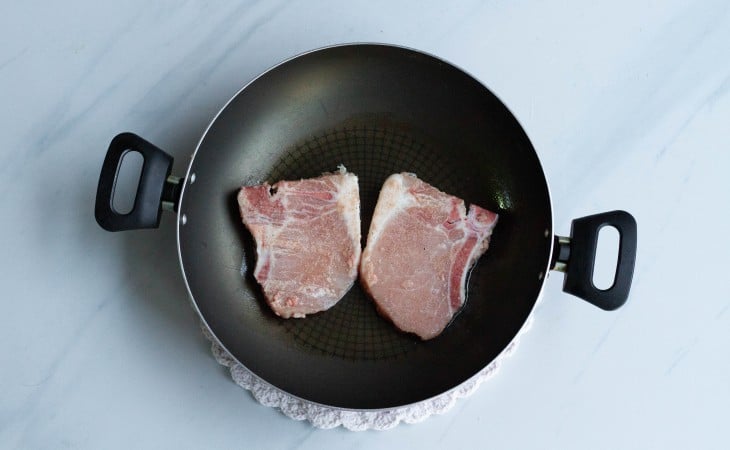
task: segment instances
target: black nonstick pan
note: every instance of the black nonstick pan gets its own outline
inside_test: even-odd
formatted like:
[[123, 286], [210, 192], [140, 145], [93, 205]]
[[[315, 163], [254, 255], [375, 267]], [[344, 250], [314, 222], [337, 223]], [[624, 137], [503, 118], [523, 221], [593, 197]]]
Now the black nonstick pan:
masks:
[[[170, 177], [172, 157], [137, 136], [126, 132], [113, 138], [101, 171], [95, 211], [98, 223], [108, 231], [158, 227], [162, 209], [177, 211], [178, 249], [183, 275], [198, 314], [222, 346], [244, 366], [269, 383], [294, 396], [328, 406], [351, 409], [381, 409], [407, 405], [434, 397], [462, 384], [483, 369], [508, 346], [523, 325], [540, 295], [548, 270], [555, 269], [566, 272], [564, 290], [609, 311], [622, 305], [628, 296], [636, 252], [636, 221], [626, 212], [616, 211], [574, 220], [570, 238], [558, 237], [553, 230], [550, 194], [540, 162], [525, 132], [507, 108], [477, 80], [447, 62], [414, 50], [394, 46], [357, 44], [324, 48], [292, 58], [265, 72], [236, 94], [217, 115], [201, 139], [184, 178]], [[488, 251], [470, 273], [466, 306], [439, 337], [422, 343], [417, 337], [399, 332], [380, 316], [357, 283], [333, 309], [301, 319], [280, 319], [270, 312], [252, 275], [255, 259], [255, 245], [240, 220], [234, 195], [242, 185], [311, 177], [335, 170], [340, 163], [359, 176], [364, 241], [380, 187], [388, 175], [408, 171], [444, 191], [501, 214]], [[607, 290], [599, 290], [591, 283], [598, 230], [605, 224], [619, 229], [619, 254], [614, 285]], [[118, 214], [111, 205], [120, 161], [129, 151], [141, 152], [144, 162], [134, 207], [129, 214]]]

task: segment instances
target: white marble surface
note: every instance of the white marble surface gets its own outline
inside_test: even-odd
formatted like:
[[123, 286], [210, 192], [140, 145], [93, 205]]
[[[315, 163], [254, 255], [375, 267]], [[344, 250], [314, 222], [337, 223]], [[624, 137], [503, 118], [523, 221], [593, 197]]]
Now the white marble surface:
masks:
[[[730, 162], [730, 4], [726, 1], [568, 1], [448, 2], [323, 2], [5, 2], [0, 15], [0, 178], [2, 311], [0, 321], [0, 448], [405, 448], [730, 448], [727, 427], [730, 399], [730, 298], [727, 287], [730, 248], [728, 203]], [[568, 233], [571, 218], [620, 207], [634, 213], [639, 225], [639, 253], [630, 303], [616, 313], [605, 313], [561, 292], [561, 277], [552, 274], [532, 329], [498, 375], [445, 415], [385, 432], [352, 433], [342, 429], [318, 430], [256, 403], [213, 360], [188, 303], [177, 263], [172, 215], [165, 217], [160, 230], [110, 234], [95, 224], [92, 212], [98, 172], [109, 139], [119, 131], [134, 130], [178, 157], [174, 171], [180, 172], [211, 117], [238, 88], [267, 67], [293, 54], [323, 45], [356, 41], [398, 43], [434, 53], [466, 69], [500, 96], [521, 121], [539, 153], [552, 188], [556, 231]]]

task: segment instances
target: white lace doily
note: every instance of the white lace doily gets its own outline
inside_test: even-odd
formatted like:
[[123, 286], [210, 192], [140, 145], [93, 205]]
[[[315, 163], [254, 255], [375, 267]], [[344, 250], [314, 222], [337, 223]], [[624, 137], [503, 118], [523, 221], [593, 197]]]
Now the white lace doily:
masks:
[[436, 397], [406, 406], [380, 410], [349, 410], [324, 406], [294, 397], [271, 385], [255, 375], [239, 363], [222, 347], [204, 324], [201, 327], [205, 336], [210, 340], [212, 352], [217, 362], [229, 368], [232, 379], [236, 384], [249, 391], [258, 402], [265, 406], [277, 408], [284, 414], [294, 420], [307, 420], [315, 427], [326, 429], [342, 426], [353, 431], [361, 431], [370, 429], [385, 430], [395, 427], [401, 422], [412, 424], [420, 422], [432, 415], [445, 413], [453, 407], [457, 399], [466, 397], [474, 393], [481, 383], [495, 375], [504, 359], [514, 352], [521, 336], [531, 327], [533, 315], [531, 315], [508, 347], [484, 369], [463, 384]]

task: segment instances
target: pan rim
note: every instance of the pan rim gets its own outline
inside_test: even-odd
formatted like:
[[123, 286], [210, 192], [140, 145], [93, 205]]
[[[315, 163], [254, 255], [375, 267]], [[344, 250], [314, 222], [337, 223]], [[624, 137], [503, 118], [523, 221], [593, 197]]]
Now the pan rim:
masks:
[[[549, 239], [549, 250], [543, 268], [538, 291], [530, 310], [518, 331], [504, 348], [490, 361], [474, 374], [453, 387], [433, 396], [410, 403], [380, 408], [353, 408], [330, 405], [301, 397], [287, 391], [271, 383], [246, 366], [222, 343], [201, 312], [190, 286], [183, 261], [181, 239], [181, 227], [185, 225], [185, 216], [181, 207], [177, 209], [176, 237], [178, 260], [187, 292], [193, 308], [201, 322], [209, 332], [211, 338], [238, 364], [242, 366], [262, 382], [298, 400], [338, 411], [361, 412], [385, 412], [420, 404], [446, 395], [478, 377], [483, 370], [495, 361], [503, 358], [507, 349], [523, 334], [525, 325], [533, 315], [536, 307], [543, 295], [552, 255], [554, 251], [554, 222], [551, 190], [541, 161], [533, 145], [531, 145], [545, 184], [549, 211], [549, 228], [546, 232], [546, 239]], [[234, 100], [253, 83], [279, 67], [306, 55], [336, 48], [363, 46], [386, 47], [411, 52], [429, 57], [463, 73], [480, 85], [484, 89], [496, 97], [518, 124], [528, 141], [533, 144], [525, 129], [519, 122], [514, 114], [500, 98], [480, 80], [467, 71], [449, 61], [428, 52], [406, 46], [387, 43], [371, 42], [350, 42], [323, 46], [298, 53], [273, 65], [250, 80], [234, 93], [213, 117], [199, 139], [189, 161], [179, 199], [178, 205], [181, 205], [188, 185], [191, 181], [192, 169], [197, 155], [211, 128]]]

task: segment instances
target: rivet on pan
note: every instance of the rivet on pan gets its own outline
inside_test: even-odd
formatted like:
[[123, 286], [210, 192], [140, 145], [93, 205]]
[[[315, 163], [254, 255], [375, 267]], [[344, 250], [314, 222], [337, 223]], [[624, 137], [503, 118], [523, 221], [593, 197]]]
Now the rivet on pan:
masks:
[[549, 235], [549, 229], [546, 228], [544, 232], [544, 237], [546, 237], [546, 239]]
[[544, 272], [541, 271], [538, 275], [538, 280], [542, 280], [544, 276]]
[[196, 178], [196, 174], [194, 173], [193, 172], [190, 176], [190, 184], [193, 184], [195, 182]]
[[180, 220], [182, 225], [185, 225], [187, 222], [187, 216], [184, 214], [182, 214]]

